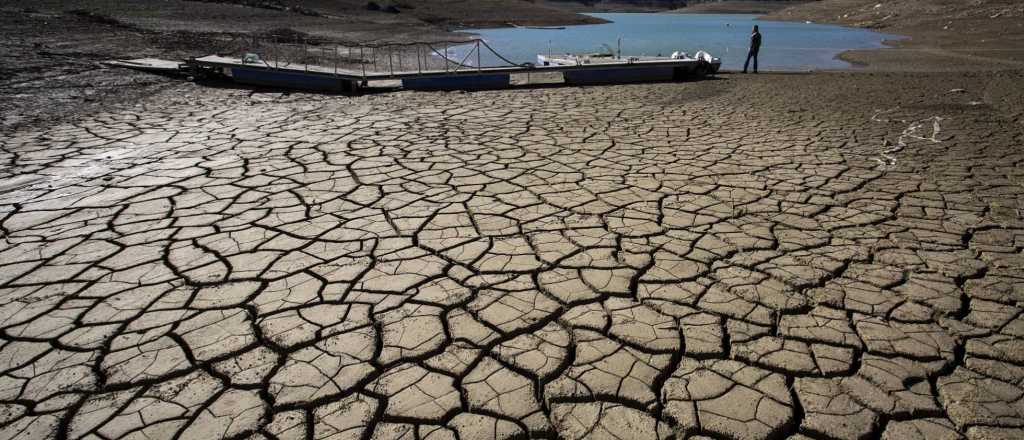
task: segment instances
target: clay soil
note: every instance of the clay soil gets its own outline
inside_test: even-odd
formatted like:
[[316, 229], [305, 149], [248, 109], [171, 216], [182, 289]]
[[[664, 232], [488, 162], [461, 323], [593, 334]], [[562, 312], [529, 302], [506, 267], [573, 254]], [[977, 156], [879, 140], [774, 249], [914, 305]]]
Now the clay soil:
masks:
[[[474, 21], [470, 15], [417, 18], [411, 11], [379, 16], [322, 8], [314, 14], [232, 4], [166, 1], [152, 10], [127, 2], [4, 3], [0, 24], [0, 364], [0, 439], [254, 439], [427, 438], [1024, 439], [1024, 118], [1021, 9], [1017, 2], [918, 0], [885, 3], [823, 0], [772, 12], [771, 18], [866, 26], [909, 37], [888, 49], [845, 53], [857, 66], [844, 72], [720, 74], [709, 80], [596, 87], [545, 87], [476, 92], [398, 92], [355, 96], [311, 94], [202, 84], [100, 66], [103, 59], [138, 57], [181, 58], [209, 53], [253, 32], [283, 29], [328, 39], [459, 38], [447, 26]], [[478, 24], [519, 18], [482, 14]]]

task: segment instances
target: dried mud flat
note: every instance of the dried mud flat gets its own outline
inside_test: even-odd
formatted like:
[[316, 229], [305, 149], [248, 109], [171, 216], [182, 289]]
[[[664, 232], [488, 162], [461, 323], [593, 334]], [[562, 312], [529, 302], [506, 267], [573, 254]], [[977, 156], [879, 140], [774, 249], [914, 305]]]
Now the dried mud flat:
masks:
[[0, 299], [2, 438], [571, 438], [962, 438], [1020, 438], [1022, 431], [1024, 300], [1021, 128], [979, 96], [988, 76], [837, 74], [736, 76], [695, 83], [463, 93], [402, 93], [358, 97], [264, 94], [180, 84], [140, 102], [70, 123], [20, 130], [0, 139]]
[[[21, 68], [0, 72], [0, 345], [0, 439], [487, 439], [491, 438], [938, 439], [1018, 439], [1024, 437], [1024, 103], [1019, 90], [1024, 74], [1011, 58], [986, 71], [944, 72], [924, 57], [911, 59], [915, 73], [846, 73], [727, 75], [703, 82], [460, 93], [399, 93], [353, 97], [292, 94], [212, 87], [94, 67], [94, 61], [117, 52], [140, 56], [186, 53], [204, 45], [203, 35], [161, 34], [72, 14], [26, 12], [3, 22], [0, 60], [19, 60]], [[45, 29], [54, 23], [81, 37], [70, 40]]]

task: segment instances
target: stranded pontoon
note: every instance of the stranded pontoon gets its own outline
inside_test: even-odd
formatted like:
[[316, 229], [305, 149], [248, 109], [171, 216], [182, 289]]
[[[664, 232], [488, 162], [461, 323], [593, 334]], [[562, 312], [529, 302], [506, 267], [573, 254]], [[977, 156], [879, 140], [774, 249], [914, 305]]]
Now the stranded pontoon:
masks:
[[[482, 40], [378, 45], [339, 45], [295, 43], [260, 45], [253, 39], [255, 49], [248, 49], [239, 55], [222, 54], [190, 59], [179, 68], [194, 77], [215, 76], [225, 77], [242, 84], [330, 92], [356, 92], [363, 88], [381, 83], [416, 90], [474, 90], [507, 88], [515, 85], [536, 84], [530, 78], [550, 78], [552, 74], [561, 74], [564, 84], [574, 85], [676, 80], [691, 77], [702, 77], [718, 71], [722, 61], [702, 51], [693, 57], [678, 53], [670, 57], [563, 56], [538, 55], [538, 63], [518, 63], [508, 60]], [[147, 60], [130, 60], [111, 63], [119, 66], [146, 70]], [[500, 60], [501, 66], [483, 66], [484, 50], [489, 51], [488, 57]], [[166, 68], [166, 61], [159, 66]]]

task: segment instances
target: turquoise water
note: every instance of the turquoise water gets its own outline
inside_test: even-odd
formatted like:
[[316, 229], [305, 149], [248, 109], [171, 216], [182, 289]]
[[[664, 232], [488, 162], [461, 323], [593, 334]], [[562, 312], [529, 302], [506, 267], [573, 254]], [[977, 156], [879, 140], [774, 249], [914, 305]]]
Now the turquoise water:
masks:
[[[535, 62], [537, 53], [590, 53], [604, 50], [602, 44], [616, 48], [621, 37], [622, 55], [668, 55], [675, 51], [684, 51], [691, 54], [703, 49], [722, 59], [724, 69], [741, 69], [746, 56], [750, 30], [755, 23], [760, 26], [763, 39], [759, 60], [761, 70], [842, 69], [851, 65], [834, 57], [841, 52], [852, 49], [884, 47], [883, 41], [901, 37], [868, 30], [821, 24], [756, 20], [756, 15], [736, 14], [603, 13], [589, 14], [612, 22], [604, 24], [573, 26], [560, 30], [517, 28], [479, 29], [463, 29], [480, 36], [491, 46], [504, 56], [515, 62]], [[481, 63], [486, 66], [496, 66], [504, 63], [484, 49]], [[456, 51], [465, 54], [468, 49], [464, 47]], [[475, 63], [475, 53], [469, 61]]]

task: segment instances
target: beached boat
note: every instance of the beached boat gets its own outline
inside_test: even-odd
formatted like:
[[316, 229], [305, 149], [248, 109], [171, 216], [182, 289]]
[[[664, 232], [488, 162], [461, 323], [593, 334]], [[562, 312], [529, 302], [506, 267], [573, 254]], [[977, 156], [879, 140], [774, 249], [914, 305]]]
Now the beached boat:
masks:
[[[448, 42], [443, 42], [443, 52], [439, 51], [437, 43], [416, 43], [414, 53], [404, 44], [394, 50], [416, 55], [416, 64], [394, 62], [391, 46], [358, 47], [358, 56], [351, 46], [342, 51], [338, 46], [321, 48], [315, 51], [303, 46], [301, 63], [292, 62], [288, 57], [265, 59], [258, 53], [211, 55], [190, 59], [186, 62], [145, 59], [109, 61], [108, 65], [187, 76], [192, 79], [221, 78], [245, 85], [340, 93], [357, 93], [366, 87], [389, 89], [399, 87], [415, 90], [479, 90], [500, 89], [523, 85], [564, 83], [573, 85], [675, 80], [703, 76], [717, 72], [721, 64], [720, 60], [702, 51], [693, 56], [678, 52], [669, 57], [615, 57], [607, 46], [608, 52], [585, 55], [538, 55], [538, 64], [514, 62], [497, 53], [483, 39], [470, 43], [456, 42], [461, 45], [472, 44], [472, 50], [458, 59], [448, 58]], [[481, 53], [485, 48], [507, 65], [501, 66], [482, 66]], [[444, 61], [442, 68], [423, 61], [437, 55]], [[377, 63], [379, 54], [386, 54], [385, 62]], [[475, 53], [476, 64], [466, 64]]]
[[595, 84], [676, 80], [688, 77], [703, 77], [717, 72], [721, 66], [721, 60], [704, 51], [700, 51], [691, 56], [683, 52], [676, 52], [667, 57], [659, 56], [631, 56], [625, 57], [617, 56], [610, 52], [579, 54], [545, 55], [541, 54], [537, 56], [538, 66], [580, 67], [564, 71], [565, 82], [569, 84]]

